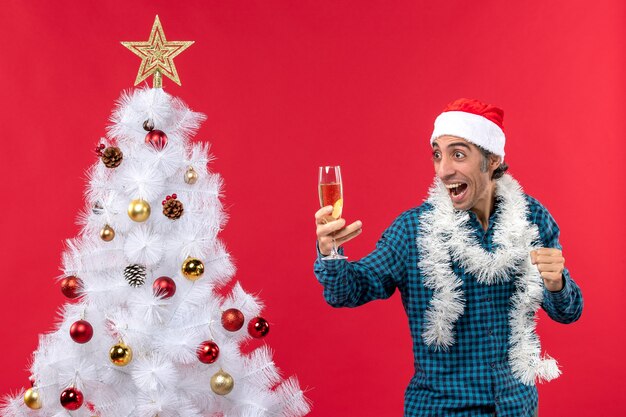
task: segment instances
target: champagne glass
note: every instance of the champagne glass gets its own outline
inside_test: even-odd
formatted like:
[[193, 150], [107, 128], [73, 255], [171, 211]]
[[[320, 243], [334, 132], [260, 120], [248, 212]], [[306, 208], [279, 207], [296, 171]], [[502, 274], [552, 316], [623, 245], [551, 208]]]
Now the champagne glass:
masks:
[[[326, 222], [335, 221], [341, 218], [343, 203], [343, 190], [341, 176], [341, 171], [339, 166], [323, 166], [319, 168], [319, 174], [318, 189], [321, 208], [330, 205], [334, 207], [331, 215], [324, 218]], [[331, 260], [346, 259], [348, 257], [338, 254], [335, 240], [333, 237], [331, 253], [327, 256], [323, 257], [322, 260]]]

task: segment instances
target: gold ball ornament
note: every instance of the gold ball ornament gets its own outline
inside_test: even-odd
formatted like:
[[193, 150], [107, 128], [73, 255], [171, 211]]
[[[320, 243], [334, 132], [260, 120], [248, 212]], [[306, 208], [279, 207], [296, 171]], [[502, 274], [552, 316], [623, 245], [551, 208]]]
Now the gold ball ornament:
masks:
[[151, 209], [149, 204], [144, 200], [140, 199], [132, 200], [128, 207], [128, 214], [131, 219], [136, 222], [142, 222], [146, 221], [149, 217], [151, 213]]
[[117, 366], [126, 366], [131, 362], [132, 358], [132, 351], [130, 347], [123, 343], [120, 343], [115, 345], [110, 349], [109, 353], [110, 359], [113, 364]]
[[107, 224], [101, 229], [100, 234], [101, 239], [106, 242], [109, 242], [113, 240], [115, 236], [115, 232], [113, 228], [112, 228]]
[[190, 166], [185, 173], [184, 179], [185, 183], [192, 185], [196, 183], [198, 179], [198, 174], [194, 169], [194, 168]]
[[36, 410], [41, 409], [42, 405], [41, 398], [37, 390], [33, 388], [30, 388], [24, 392], [24, 401], [25, 405], [31, 409]]
[[234, 381], [231, 375], [227, 373], [220, 369], [217, 373], [212, 376], [210, 381], [210, 385], [213, 392], [219, 395], [225, 395], [231, 392], [234, 386]]
[[204, 264], [200, 260], [196, 258], [188, 257], [184, 262], [181, 269], [184, 276], [188, 279], [192, 281], [196, 281], [196, 280], [200, 279], [204, 272]]

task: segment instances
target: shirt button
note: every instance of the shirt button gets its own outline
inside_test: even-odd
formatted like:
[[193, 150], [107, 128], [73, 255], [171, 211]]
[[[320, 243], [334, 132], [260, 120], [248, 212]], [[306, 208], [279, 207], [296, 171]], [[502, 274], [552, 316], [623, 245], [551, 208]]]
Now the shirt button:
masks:
[[491, 302], [491, 297], [486, 297], [486, 299], [484, 299], [488, 302]]
[[493, 362], [491, 362], [490, 365], [492, 369], [495, 369], [496, 364]]
[[488, 331], [488, 335], [490, 336], [494, 333], [493, 332], [490, 328]]

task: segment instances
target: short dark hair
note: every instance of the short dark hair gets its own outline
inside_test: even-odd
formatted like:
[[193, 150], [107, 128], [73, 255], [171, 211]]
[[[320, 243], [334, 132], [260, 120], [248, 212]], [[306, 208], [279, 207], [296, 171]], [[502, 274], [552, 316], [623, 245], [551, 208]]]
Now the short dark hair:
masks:
[[[485, 173], [488, 169], [488, 162], [490, 157], [495, 154], [487, 150], [480, 146], [476, 145], [480, 151], [483, 157], [481, 164], [481, 171]], [[508, 169], [508, 165], [503, 162], [493, 171], [491, 179], [496, 180], [502, 177]]]

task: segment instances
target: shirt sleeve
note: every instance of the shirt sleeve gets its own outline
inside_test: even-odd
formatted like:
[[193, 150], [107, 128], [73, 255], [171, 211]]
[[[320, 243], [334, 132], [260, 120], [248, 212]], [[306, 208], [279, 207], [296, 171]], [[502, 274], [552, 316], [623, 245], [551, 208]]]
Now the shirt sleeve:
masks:
[[[568, 324], [573, 322], [579, 319], [582, 313], [583, 307], [583, 302], [582, 293], [579, 287], [571, 277], [567, 268], [565, 268], [562, 275], [563, 283], [563, 288], [559, 291], [552, 292], [544, 286], [542, 307], [551, 319], [561, 323]], [[543, 247], [550, 248], [562, 249], [559, 239], [560, 229], [552, 216], [545, 208], [541, 207], [535, 215], [535, 222], [538, 226], [541, 240]]]
[[[376, 299], [385, 299], [390, 297], [405, 278], [407, 272], [406, 265], [407, 244], [408, 238], [400, 216], [383, 234], [376, 246], [375, 250], [365, 257], [357, 261], [335, 260], [324, 261], [318, 249], [314, 269], [315, 275], [323, 287], [323, 294], [327, 303], [334, 307], [355, 307]], [[343, 254], [343, 248], [339, 247], [339, 252]]]

